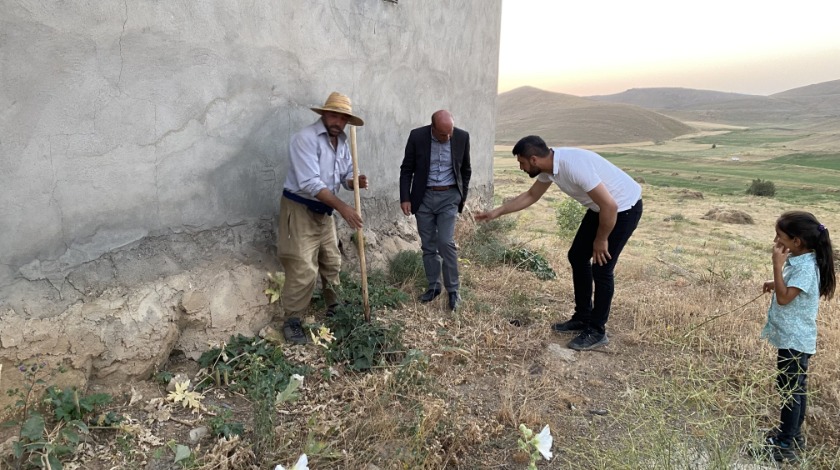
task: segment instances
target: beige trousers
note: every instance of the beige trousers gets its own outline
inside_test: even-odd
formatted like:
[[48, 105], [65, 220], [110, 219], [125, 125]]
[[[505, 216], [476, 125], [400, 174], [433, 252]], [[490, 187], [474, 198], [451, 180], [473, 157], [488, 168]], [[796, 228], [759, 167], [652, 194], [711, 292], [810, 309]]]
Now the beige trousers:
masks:
[[277, 244], [278, 256], [285, 272], [285, 282], [281, 297], [285, 317], [299, 316], [306, 310], [316, 286], [319, 273], [321, 278], [324, 298], [327, 306], [337, 303], [337, 295], [334, 287], [338, 285], [341, 262], [341, 256], [338, 248], [335, 224], [333, 217], [325, 214], [317, 214], [311, 211], [304, 205], [282, 197], [281, 204]]

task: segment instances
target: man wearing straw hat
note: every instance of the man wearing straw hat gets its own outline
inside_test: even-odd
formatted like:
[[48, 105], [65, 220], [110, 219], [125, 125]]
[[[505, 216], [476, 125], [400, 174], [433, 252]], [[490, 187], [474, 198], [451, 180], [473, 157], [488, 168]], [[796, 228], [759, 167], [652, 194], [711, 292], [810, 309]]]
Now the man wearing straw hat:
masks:
[[441, 109], [432, 115], [431, 124], [412, 130], [408, 139], [400, 173], [400, 193], [401, 209], [405, 215], [415, 214], [418, 231], [420, 236], [423, 262], [429, 289], [418, 298], [423, 303], [432, 302], [441, 292], [441, 273], [443, 278], [443, 285], [448, 293], [449, 309], [455, 311], [460, 303], [458, 270], [454, 231], [457, 214], [463, 210], [467, 195], [471, 172], [469, 133], [454, 126], [454, 119], [450, 112]]
[[[332, 212], [336, 210], [353, 229], [362, 228], [363, 221], [354, 208], [337, 197], [340, 184], [350, 191], [354, 189], [352, 158], [344, 130], [346, 125], [363, 126], [363, 120], [353, 114], [350, 98], [334, 91], [329, 96], [323, 106], [310, 108], [320, 115], [320, 119], [293, 135], [290, 141], [289, 168], [285, 182], [281, 204], [277, 246], [279, 259], [284, 269], [286, 278], [281, 297], [284, 314], [283, 333], [286, 340], [294, 344], [304, 344], [309, 340], [302, 327], [301, 319], [310, 301], [319, 275], [329, 316], [339, 301], [334, 287], [338, 285], [341, 260]], [[359, 175], [359, 188], [368, 188], [367, 176]]]

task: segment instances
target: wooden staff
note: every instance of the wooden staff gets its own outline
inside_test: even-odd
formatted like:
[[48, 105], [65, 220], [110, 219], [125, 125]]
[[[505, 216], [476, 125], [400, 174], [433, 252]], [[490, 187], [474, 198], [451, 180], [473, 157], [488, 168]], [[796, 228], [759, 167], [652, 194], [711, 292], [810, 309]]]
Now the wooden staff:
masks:
[[[363, 301], [364, 313], [366, 322], [370, 323], [370, 310], [366, 270], [365, 247], [363, 229], [359, 228], [356, 232], [361, 272]], [[358, 164], [356, 140], [356, 126], [351, 126], [350, 131], [350, 145], [353, 168], [355, 207], [358, 215], [361, 216], [361, 211]]]

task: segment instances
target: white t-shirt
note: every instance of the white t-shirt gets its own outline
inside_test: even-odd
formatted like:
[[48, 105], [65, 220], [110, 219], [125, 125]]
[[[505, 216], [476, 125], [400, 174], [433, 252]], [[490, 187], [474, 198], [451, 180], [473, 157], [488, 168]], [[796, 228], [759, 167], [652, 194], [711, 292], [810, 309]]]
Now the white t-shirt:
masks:
[[553, 182], [565, 193], [593, 211], [600, 213], [600, 209], [587, 194], [602, 182], [617, 204], [619, 213], [629, 209], [641, 198], [642, 187], [622, 170], [596, 153], [585, 149], [569, 147], [552, 148], [554, 155], [553, 174], [543, 173], [537, 176], [538, 181], [545, 183]]

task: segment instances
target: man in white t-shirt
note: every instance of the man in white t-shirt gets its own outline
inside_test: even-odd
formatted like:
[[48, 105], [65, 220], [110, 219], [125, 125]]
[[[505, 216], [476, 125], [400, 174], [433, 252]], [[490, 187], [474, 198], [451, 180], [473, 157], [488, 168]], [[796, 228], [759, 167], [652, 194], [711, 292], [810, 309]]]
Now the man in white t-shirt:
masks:
[[521, 169], [536, 180], [529, 189], [512, 200], [492, 210], [479, 213], [474, 217], [479, 221], [490, 220], [528, 207], [540, 199], [552, 183], [588, 209], [582, 220], [568, 253], [568, 258], [572, 268], [575, 304], [575, 311], [570, 320], [552, 325], [552, 329], [559, 333], [578, 333], [568, 346], [577, 350], [588, 350], [604, 346], [609, 343], [605, 328], [609, 315], [614, 289], [614, 267], [623, 248], [637, 226], [642, 214], [641, 186], [623, 171], [596, 153], [585, 149], [567, 147], [551, 148], [538, 136], [528, 136], [519, 140], [512, 152], [517, 158]]

